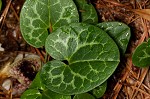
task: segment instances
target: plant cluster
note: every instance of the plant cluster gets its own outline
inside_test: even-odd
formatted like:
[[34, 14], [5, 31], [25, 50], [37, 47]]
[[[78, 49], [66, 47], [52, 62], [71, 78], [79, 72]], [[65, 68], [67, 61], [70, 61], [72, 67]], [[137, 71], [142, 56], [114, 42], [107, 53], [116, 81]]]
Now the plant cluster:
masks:
[[22, 34], [27, 43], [36, 48], [45, 47], [46, 52], [54, 59], [46, 63], [45, 63], [41, 70], [36, 76], [31, 85], [29, 89], [25, 91], [21, 98], [22, 99], [36, 99], [34, 98], [43, 99], [71, 99], [72, 96], [75, 99], [84, 99], [84, 97], [91, 99], [100, 98], [106, 90], [107, 83], [107, 79], [111, 76], [117, 67], [120, 61], [120, 55], [123, 56], [126, 50], [130, 37], [130, 28], [126, 25], [122, 23], [118, 22], [106, 22], [98, 23], [98, 17], [96, 11], [92, 5], [85, 0], [26, 0], [21, 11], [20, 20], [20, 26]]

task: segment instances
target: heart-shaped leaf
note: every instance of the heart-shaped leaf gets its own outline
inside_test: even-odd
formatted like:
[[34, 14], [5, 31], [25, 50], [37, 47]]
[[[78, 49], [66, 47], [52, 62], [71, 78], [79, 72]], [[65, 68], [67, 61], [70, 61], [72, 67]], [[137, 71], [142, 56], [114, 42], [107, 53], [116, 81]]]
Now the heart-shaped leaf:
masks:
[[97, 13], [95, 9], [92, 4], [88, 3], [90, 4], [88, 4], [87, 0], [74, 0], [74, 1], [77, 6], [78, 12], [79, 10], [80, 21], [82, 22], [94, 24], [98, 23], [98, 18]]
[[108, 78], [115, 70], [119, 62], [119, 57], [120, 57], [118, 48], [114, 41], [108, 36], [109, 35], [99, 28], [92, 25], [80, 23], [73, 23], [67, 26], [64, 26], [56, 30], [47, 37], [45, 46], [46, 50], [55, 60], [49, 62], [44, 65], [41, 72], [41, 78], [46, 87], [51, 90], [58, 93], [71, 95], [72, 94], [77, 94], [86, 92], [98, 86], [108, 79]]
[[135, 66], [142, 67], [150, 66], [150, 40], [149, 38], [148, 42], [144, 42], [136, 48], [134, 52], [132, 57], [132, 61]]
[[92, 94], [86, 93], [81, 93], [83, 94], [79, 94], [75, 95], [73, 99], [94, 99], [96, 98], [91, 95]]
[[100, 22], [97, 26], [101, 28], [109, 34], [109, 36], [111, 36], [114, 41], [115, 41], [119, 48], [122, 55], [124, 54], [127, 48], [128, 43], [130, 39], [131, 33], [130, 34], [130, 29], [126, 24], [119, 22], [102, 22], [101, 24]]
[[26, 0], [25, 4], [24, 4], [22, 9], [21, 11], [20, 20], [20, 24], [21, 32], [25, 40], [31, 45], [35, 47], [42, 47], [45, 43], [45, 39], [47, 38], [49, 31], [47, 30], [51, 29], [54, 30], [63, 25], [65, 25], [72, 22], [77, 22], [79, 21], [79, 17], [77, 9], [73, 1], [71, 0]]

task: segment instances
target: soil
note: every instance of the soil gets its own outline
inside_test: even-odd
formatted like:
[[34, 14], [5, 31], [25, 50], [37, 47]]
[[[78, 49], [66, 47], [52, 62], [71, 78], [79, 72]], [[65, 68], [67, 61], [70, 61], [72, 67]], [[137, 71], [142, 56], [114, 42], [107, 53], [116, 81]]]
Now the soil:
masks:
[[[149, 67], [145, 68], [141, 68], [135, 67], [132, 63], [131, 57], [133, 52], [137, 46], [148, 39], [150, 35], [150, 20], [147, 19], [136, 13], [133, 9], [150, 9], [150, 1], [148, 0], [88, 0], [88, 2], [93, 4], [97, 11], [99, 18], [99, 22], [108, 21], [117, 21], [122, 22], [128, 25], [131, 29], [131, 38], [125, 55], [121, 57], [121, 61], [117, 69], [113, 75], [108, 79], [108, 85], [107, 90], [102, 98], [103, 99], [150, 99], [150, 72]], [[23, 39], [21, 35], [21, 33], [19, 25], [19, 17], [22, 6], [25, 0], [2, 0], [3, 4], [2, 9], [0, 13], [0, 42], [1, 46], [6, 51], [1, 51], [0, 54], [0, 68], [2, 68], [4, 63], [10, 59], [10, 57], [16, 57], [19, 52], [29, 52], [36, 53], [40, 56], [42, 61], [44, 62], [44, 59], [45, 53], [44, 49], [40, 49], [34, 48], [28, 45]], [[11, 90], [8, 91], [4, 90], [0, 87], [0, 99], [11, 97], [10, 99], [17, 99], [21, 96], [19, 95], [14, 95], [14, 97], [11, 93]], [[0, 75], [0, 80], [6, 79]], [[148, 14], [149, 16], [150, 18], [150, 14]]]

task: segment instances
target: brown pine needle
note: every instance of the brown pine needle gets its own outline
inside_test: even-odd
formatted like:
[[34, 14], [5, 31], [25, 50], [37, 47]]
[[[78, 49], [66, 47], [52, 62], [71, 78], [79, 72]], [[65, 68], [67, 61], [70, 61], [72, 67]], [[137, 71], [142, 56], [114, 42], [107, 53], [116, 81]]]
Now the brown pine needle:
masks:
[[0, 27], [1, 29], [3, 25], [7, 14], [11, 4], [12, 0], [10, 0], [7, 5], [5, 9], [4, 10], [4, 11], [1, 16], [0, 19]]
[[116, 85], [113, 90], [115, 91], [115, 92], [112, 98], [115, 99], [116, 99], [122, 87], [122, 84], [119, 82], [122, 81], [120, 82], [124, 82], [126, 79], [132, 67], [132, 60], [131, 55], [127, 60], [126, 68], [124, 69], [125, 73], [121, 79], [122, 80], [118, 81]]
[[[138, 87], [139, 89], [145, 77], [148, 72], [149, 68], [142, 68], [142, 70], [141, 75], [139, 79], [140, 83], [138, 84], [137, 81], [135, 86], [137, 89]], [[132, 96], [133, 95], [131, 99], [134, 99], [138, 92], [138, 91], [133, 90]], [[137, 87], [136, 87], [137, 85], [139, 86]]]
[[[139, 87], [132, 86], [133, 90], [134, 88], [135, 90], [140, 92], [148, 96], [149, 98], [150, 96], [150, 94], [149, 94], [146, 92], [138, 88]], [[135, 99], [134, 97], [133, 99]]]
[[43, 56], [39, 50], [40, 49], [35, 48], [35, 49], [37, 53], [40, 57], [43, 62], [45, 62], [45, 60]]

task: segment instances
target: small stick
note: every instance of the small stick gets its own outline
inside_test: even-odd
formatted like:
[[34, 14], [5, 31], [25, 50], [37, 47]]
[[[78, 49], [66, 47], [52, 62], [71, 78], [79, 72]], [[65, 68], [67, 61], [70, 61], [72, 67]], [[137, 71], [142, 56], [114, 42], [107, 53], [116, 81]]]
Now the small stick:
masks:
[[5, 9], [0, 18], [0, 21], [1, 25], [0, 27], [1, 29], [3, 25], [7, 14], [12, 1], [13, 0], [10, 0], [7, 5]]
[[14, 14], [16, 18], [18, 22], [19, 20], [19, 18], [13, 6], [12, 7], [12, 3], [10, 6], [14, 13]]
[[45, 60], [40, 51], [38, 50], [40, 49], [35, 48], [36, 51], [40, 57], [43, 62], [45, 62]]

